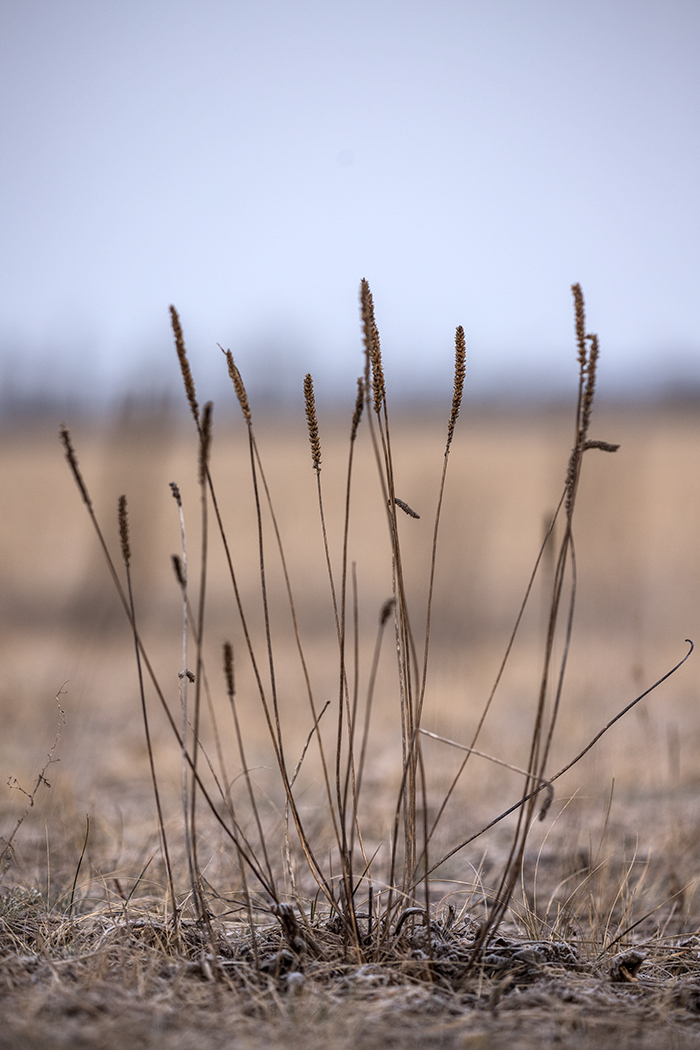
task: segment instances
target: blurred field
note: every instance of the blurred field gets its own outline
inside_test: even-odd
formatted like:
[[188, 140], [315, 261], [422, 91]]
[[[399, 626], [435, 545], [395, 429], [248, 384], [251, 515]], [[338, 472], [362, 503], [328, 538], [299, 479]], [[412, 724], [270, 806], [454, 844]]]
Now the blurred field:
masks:
[[[127, 626], [52, 425], [44, 421], [2, 431], [0, 461], [3, 497], [0, 572], [3, 672], [0, 699], [3, 721], [0, 767], [7, 774], [28, 776], [52, 736], [54, 695], [63, 686], [67, 721], [61, 745], [57, 785], [70, 783], [78, 812], [117, 805], [113, 785], [146, 777], [133, 656]], [[681, 658], [685, 638], [700, 638], [700, 416], [694, 411], [605, 409], [594, 415], [594, 435], [622, 444], [618, 454], [587, 453], [577, 514], [578, 606], [555, 765], [573, 754], [613, 713]], [[571, 441], [571, 422], [566, 412], [464, 412], [450, 460], [437, 570], [425, 727], [457, 740], [467, 740], [495, 674], [543, 534], [544, 521], [559, 499]], [[197, 576], [199, 524], [195, 440], [191, 429], [163, 411], [157, 418], [126, 412], [102, 426], [73, 427], [75, 445], [103, 526], [117, 553], [116, 501], [123, 491], [129, 498], [138, 612], [145, 637], [163, 679], [176, 692], [181, 642], [179, 595], [169, 557], [179, 550], [179, 522], [167, 482], [175, 479], [182, 487], [188, 523], [192, 581]], [[324, 699], [335, 693], [334, 629], [305, 424], [302, 417], [275, 423], [262, 418], [256, 430], [285, 548], [315, 690]], [[565, 789], [607, 793], [614, 775], [619, 796], [691, 787], [700, 773], [699, 661], [693, 657], [680, 673], [647, 700], [568, 776]], [[393, 424], [398, 493], [422, 515], [401, 522], [415, 637], [421, 638], [435, 501], [444, 445], [443, 419], [399, 417]], [[247, 446], [243, 425], [234, 419], [215, 428], [213, 466], [248, 615], [261, 630], [258, 565]], [[388, 536], [368, 440], [362, 433], [354, 488], [351, 557], [357, 565], [362, 651], [372, 645], [379, 607], [391, 593]], [[486, 749], [522, 766], [536, 691], [550, 568], [546, 566], [482, 743]], [[212, 527], [206, 635], [211, 645], [209, 673], [216, 694], [223, 693], [218, 652], [225, 637], [241, 652], [241, 635], [218, 540]], [[273, 546], [269, 554], [277, 660], [284, 671], [289, 730], [303, 742], [309, 725]], [[339, 563], [348, 422], [337, 418], [322, 419], [323, 481], [332, 557]], [[392, 685], [377, 700], [378, 723], [389, 733], [395, 711]], [[257, 721], [249, 671], [240, 660], [238, 694]], [[478, 784], [490, 792], [505, 776], [482, 764]], [[391, 683], [391, 645], [385, 649], [386, 683]], [[518, 784], [506, 776], [506, 793]]]

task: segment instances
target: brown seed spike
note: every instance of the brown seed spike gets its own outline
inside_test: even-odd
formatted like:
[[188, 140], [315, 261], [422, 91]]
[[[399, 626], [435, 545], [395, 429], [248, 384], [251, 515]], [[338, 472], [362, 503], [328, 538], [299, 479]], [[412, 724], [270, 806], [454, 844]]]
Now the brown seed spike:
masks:
[[373, 352], [371, 360], [372, 364], [372, 376], [374, 407], [376, 413], [379, 414], [385, 402], [385, 384], [378, 331], [375, 325], [374, 332], [374, 341]]
[[594, 334], [590, 334], [585, 337], [591, 343], [588, 357], [586, 385], [583, 398], [581, 436], [584, 441], [589, 431], [597, 374], [597, 362], [599, 354], [598, 336]]
[[598, 449], [609, 453], [613, 453], [619, 450], [620, 446], [619, 444], [615, 444], [600, 440], [587, 440], [584, 445], [584, 450], [594, 449]]
[[317, 474], [321, 471], [321, 450], [317, 418], [316, 413], [312, 374], [306, 374], [304, 381], [304, 386], [305, 408], [310, 442], [311, 446], [313, 467]]
[[575, 308], [575, 326], [578, 350], [578, 359], [582, 374], [585, 369], [587, 360], [585, 309], [584, 298], [580, 284], [576, 283], [572, 285], [572, 293], [574, 298]]
[[231, 351], [227, 350], [225, 353], [227, 361], [229, 375], [233, 383], [238, 400], [246, 422], [250, 425], [252, 422], [252, 416], [244, 384], [242, 378], [233, 358]]
[[185, 586], [185, 581], [183, 565], [180, 555], [174, 554], [171, 559], [176, 579], [181, 588]]
[[366, 353], [369, 353], [371, 348], [371, 341], [374, 322], [374, 312], [372, 294], [367, 280], [362, 278], [360, 288], [360, 295], [361, 313], [363, 328], [363, 333]]
[[182, 331], [178, 314], [175, 307], [171, 305], [170, 310], [172, 327], [175, 339], [176, 349], [179, 361], [187, 398], [195, 421], [199, 426], [199, 408], [196, 396], [194, 383], [187, 355]]
[[130, 555], [129, 532], [127, 506], [127, 500], [125, 495], [121, 495], [118, 502], [118, 516], [122, 555], [125, 565], [128, 566], [130, 562]]
[[228, 698], [232, 700], [235, 694], [234, 666], [233, 655], [233, 649], [231, 643], [227, 641], [223, 646], [224, 670], [227, 686]]
[[466, 347], [464, 330], [462, 326], [457, 326], [455, 340], [455, 366], [453, 400], [449, 422], [446, 450], [449, 450], [452, 441], [455, 425], [460, 411], [466, 372]]
[[78, 465], [77, 458], [74, 450], [69, 432], [65, 425], [61, 425], [60, 430], [60, 437], [65, 449], [66, 457], [83, 500], [88, 508], [92, 509], [92, 502], [88, 492]]
[[394, 501], [395, 505], [399, 507], [406, 514], [411, 517], [415, 519], [419, 519], [420, 515], [414, 510], [403, 500], [395, 496]]
[[211, 447], [213, 403], [210, 401], [205, 404], [204, 408], [200, 433], [199, 479], [201, 485], [203, 484], [207, 476], [210, 451]]
[[[375, 412], [379, 414], [385, 402], [385, 384], [381, 354], [379, 335], [375, 320], [372, 295], [367, 281], [362, 279], [360, 293], [364, 343], [368, 363], [371, 364], [373, 396]], [[365, 369], [367, 374], [370, 369]]]
[[181, 495], [178, 484], [172, 481], [169, 485], [171, 489], [172, 494], [179, 508], [183, 507], [182, 506], [182, 502]]
[[354, 412], [352, 419], [350, 441], [354, 443], [364, 407], [365, 391], [365, 386], [363, 377], [358, 377], [357, 384], [357, 394]]

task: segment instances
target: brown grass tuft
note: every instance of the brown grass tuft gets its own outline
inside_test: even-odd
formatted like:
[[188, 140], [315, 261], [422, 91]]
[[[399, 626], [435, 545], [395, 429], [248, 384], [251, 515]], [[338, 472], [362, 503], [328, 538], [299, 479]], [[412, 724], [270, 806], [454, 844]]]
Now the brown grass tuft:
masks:
[[[350, 1031], [347, 1044], [386, 1046], [402, 1009], [416, 1045], [434, 1041], [424, 1026], [436, 1014], [435, 1045], [489, 1041], [489, 1024], [506, 1046], [521, 1036], [519, 1022], [532, 1006], [532, 1046], [541, 1045], [541, 1020], [564, 1001], [584, 1024], [593, 994], [614, 1005], [613, 982], [601, 960], [643, 935], [656, 946], [659, 968], [673, 960], [700, 976], [696, 945], [666, 942], [698, 928], [686, 906], [693, 892], [678, 878], [666, 892], [672, 903], [655, 928], [633, 864], [604, 895], [597, 857], [574, 858], [577, 887], [545, 853], [533, 884], [529, 871], [536, 846], [564, 838], [553, 825], [567, 822], [553, 787], [650, 689], [622, 710], [566, 766], [551, 747], [559, 713], [572, 627], [577, 574], [572, 537], [573, 503], [584, 451], [617, 447], [587, 438], [596, 382], [598, 340], [586, 332], [582, 289], [574, 285], [579, 386], [574, 449], [557, 513], [570, 511], [543, 587], [546, 638], [522, 619], [545, 548], [539, 553], [500, 666], [490, 647], [483, 661], [499, 667], [494, 681], [474, 679], [484, 702], [473, 706], [461, 679], [452, 692], [438, 650], [426, 695], [438, 537], [448, 457], [462, 403], [466, 370], [465, 330], [456, 329], [454, 383], [444, 456], [436, 464], [441, 483], [410, 497], [422, 508], [437, 495], [430, 547], [429, 522], [407, 523], [394, 509], [419, 517], [395, 492], [414, 492], [406, 477], [406, 452], [392, 454], [381, 354], [370, 287], [363, 280], [360, 292], [366, 372], [357, 385], [343, 494], [335, 484], [327, 536], [321, 488], [321, 449], [312, 376], [304, 380], [306, 419], [317, 488], [327, 574], [313, 656], [322, 650], [320, 668], [307, 662], [308, 620], [297, 613], [282, 535], [290, 515], [275, 515], [273, 473], [268, 480], [252, 427], [248, 396], [230, 351], [224, 356], [248, 429], [245, 435], [254, 503], [248, 545], [237, 523], [235, 550], [225, 535], [231, 507], [219, 502], [210, 470], [212, 403], [199, 412], [177, 314], [172, 310], [176, 346], [199, 438], [200, 528], [198, 606], [193, 612], [188, 596], [183, 500], [175, 482], [170, 487], [181, 515], [182, 553], [171, 558], [182, 596], [181, 722], [176, 725], [177, 679], [164, 660], [151, 663], [133, 599], [126, 497], [119, 499], [119, 530], [128, 583], [125, 594], [99, 526], [66, 428], [60, 431], [69, 465], [91, 517], [131, 625], [158, 827], [143, 832], [136, 879], [97, 855], [99, 820], [92, 817], [96, 844], [74, 836], [61, 904], [42, 906], [41, 922], [15, 916], [23, 901], [0, 898], [0, 981], [14, 959], [17, 981], [71, 997], [67, 1017], [84, 998], [91, 1021], [101, 1021], [89, 965], [120, 991], [125, 973], [150, 1007], [171, 997], [181, 1012], [162, 1025], [179, 1049], [177, 1025], [198, 1001], [208, 1034], [187, 1030], [193, 1046], [225, 1038], [247, 1010], [258, 1030], [274, 1014], [280, 1025], [279, 1040], [290, 1046], [299, 1025], [337, 1008], [345, 1019], [371, 1009], [382, 1024]], [[522, 622], [527, 660], [508, 669], [524, 702], [494, 727], [490, 707]], [[165, 831], [175, 826], [174, 769], [178, 749], [182, 760], [180, 831], [171, 861]], [[224, 609], [223, 677], [206, 674], [222, 635], [208, 621]], [[481, 772], [464, 769], [467, 761], [491, 761], [499, 783], [470, 792]], [[230, 593], [216, 590], [205, 632], [205, 594], [210, 583], [220, 588], [221, 556], [229, 568]], [[224, 553], [208, 550], [209, 507], [214, 510]], [[424, 729], [424, 722], [463, 718], [450, 737]], [[450, 534], [460, 558], [470, 529], [460, 515]], [[435, 617], [434, 634], [454, 630], [450, 607]], [[157, 741], [147, 711], [154, 691], [160, 704]], [[475, 841], [488, 832], [490, 841], [477, 870]], [[187, 668], [187, 636], [197, 648], [196, 674]], [[447, 591], [460, 587], [456, 564], [447, 564]], [[646, 995], [651, 962], [644, 961], [638, 993]], [[302, 577], [305, 596], [315, 602], [310, 572]], [[543, 836], [534, 822], [557, 810]], [[318, 1045], [337, 1045], [337, 1032], [324, 1033]], [[626, 983], [637, 975], [626, 962], [619, 970]], [[156, 671], [162, 661], [168, 684], [161, 688]], [[30, 1017], [54, 1016], [44, 1003]], [[369, 441], [354, 444], [362, 421]], [[371, 389], [375, 409], [361, 416]], [[419, 568], [429, 569], [427, 595]], [[480, 639], [467, 653], [482, 657]], [[126, 996], [115, 1014], [128, 1014]]]

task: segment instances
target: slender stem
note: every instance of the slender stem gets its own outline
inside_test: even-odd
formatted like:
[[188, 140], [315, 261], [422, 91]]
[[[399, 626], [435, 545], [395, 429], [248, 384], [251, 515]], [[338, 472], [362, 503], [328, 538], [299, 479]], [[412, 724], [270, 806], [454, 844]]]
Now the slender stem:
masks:
[[540, 784], [472, 835], [445, 854], [428, 869], [430, 875], [449, 859], [487, 831], [535, 797], [547, 786], [559, 779], [582, 759], [608, 731], [638, 703], [679, 670], [688, 659], [694, 650], [694, 644], [690, 639], [686, 639], [689, 649], [685, 656], [660, 678], [628, 704], [603, 727], [576, 756], [567, 763], [544, 783]]
[[[134, 637], [135, 654], [140, 698], [146, 743], [157, 814], [158, 824], [174, 918], [177, 923], [179, 912], [168, 845], [155, 765], [145, 693], [141, 657], [137, 640]], [[125, 568], [126, 572], [128, 596], [132, 619], [134, 625], [136, 621], [130, 565], [127, 559]]]

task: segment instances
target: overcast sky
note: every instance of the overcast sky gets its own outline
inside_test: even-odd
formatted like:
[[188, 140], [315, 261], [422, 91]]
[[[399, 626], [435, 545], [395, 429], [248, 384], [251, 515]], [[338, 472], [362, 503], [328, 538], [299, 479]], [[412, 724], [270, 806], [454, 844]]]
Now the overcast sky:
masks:
[[0, 77], [2, 84], [0, 192], [0, 381], [9, 389], [62, 392], [72, 385], [107, 397], [130, 386], [157, 387], [176, 379], [167, 305], [177, 305], [203, 396], [214, 390], [222, 363], [217, 341], [230, 348], [253, 384], [296, 390], [306, 370], [329, 392], [361, 370], [357, 293], [361, 276], [372, 285], [390, 385], [451, 386], [454, 327], [465, 325], [472, 391], [573, 384], [575, 377], [570, 284], [583, 283], [590, 327], [602, 338], [600, 383], [610, 391], [700, 381], [700, 3], [696, 0], [57, 0], [8, 0], [0, 6]]

